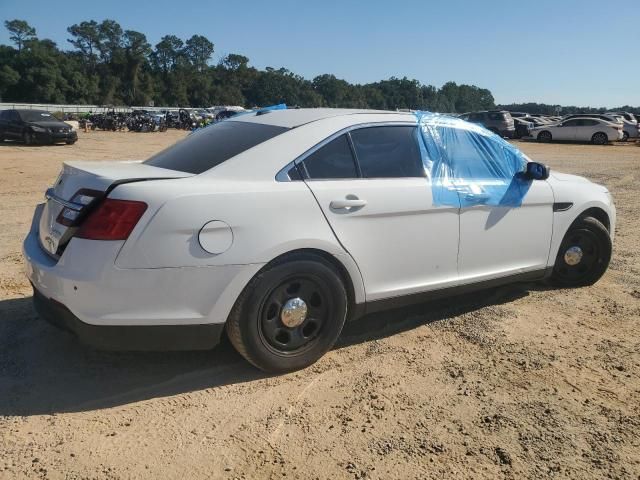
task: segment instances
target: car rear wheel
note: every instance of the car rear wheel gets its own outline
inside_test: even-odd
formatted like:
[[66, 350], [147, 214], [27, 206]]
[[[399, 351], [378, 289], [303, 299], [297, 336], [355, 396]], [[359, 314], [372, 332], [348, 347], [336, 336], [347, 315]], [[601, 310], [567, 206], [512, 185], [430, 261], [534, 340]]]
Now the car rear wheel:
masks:
[[559, 249], [551, 278], [553, 284], [560, 287], [576, 287], [592, 285], [600, 279], [607, 269], [611, 258], [612, 248], [612, 242], [608, 231], [602, 223], [593, 217], [580, 217], [575, 221], [566, 234]]
[[593, 144], [598, 145], [604, 145], [608, 143], [608, 138], [606, 134], [602, 132], [598, 132], [593, 135], [591, 140]]
[[540, 142], [548, 143], [552, 141], [552, 135], [550, 132], [546, 131], [541, 131], [537, 136], [537, 140]]
[[346, 318], [348, 304], [346, 290], [340, 275], [330, 263], [315, 255], [294, 255], [279, 261], [268, 267], [251, 280], [237, 300], [225, 326], [229, 339], [239, 353], [253, 365], [266, 372], [277, 373], [297, 370], [311, 365], [331, 349], [340, 334]]

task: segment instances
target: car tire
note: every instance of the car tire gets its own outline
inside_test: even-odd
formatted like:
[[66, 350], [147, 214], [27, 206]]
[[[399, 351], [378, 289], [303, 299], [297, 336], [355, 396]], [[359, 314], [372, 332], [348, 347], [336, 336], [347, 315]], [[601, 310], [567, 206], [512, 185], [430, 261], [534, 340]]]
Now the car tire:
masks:
[[608, 138], [606, 134], [602, 132], [597, 132], [592, 136], [591, 141], [594, 145], [606, 145], [608, 142]]
[[34, 143], [34, 137], [32, 133], [28, 131], [25, 131], [23, 134], [23, 141], [25, 145], [33, 145]]
[[244, 358], [259, 369], [271, 373], [280, 373], [294, 371], [311, 365], [331, 349], [341, 332], [346, 318], [348, 305], [346, 289], [340, 274], [333, 265], [319, 256], [295, 254], [278, 260], [261, 271], [250, 281], [237, 300], [226, 323], [226, 330], [231, 343]]
[[623, 132], [623, 136], [621, 140], [621, 141], [626, 142], [629, 140], [629, 133], [626, 131]]
[[593, 217], [585, 216], [577, 219], [568, 230], [560, 246], [550, 280], [554, 286], [567, 288], [574, 287], [579, 287], [591, 285], [598, 281], [607, 270], [612, 255], [612, 242], [607, 228], [599, 221]]
[[543, 131], [539, 133], [538, 132], [537, 138], [538, 142], [545, 143], [550, 143], [552, 140], [552, 136], [551, 132], [547, 131]]
[[72, 145], [75, 144], [77, 140], [72, 140], [70, 141], [66, 141], [67, 146], [68, 145]]

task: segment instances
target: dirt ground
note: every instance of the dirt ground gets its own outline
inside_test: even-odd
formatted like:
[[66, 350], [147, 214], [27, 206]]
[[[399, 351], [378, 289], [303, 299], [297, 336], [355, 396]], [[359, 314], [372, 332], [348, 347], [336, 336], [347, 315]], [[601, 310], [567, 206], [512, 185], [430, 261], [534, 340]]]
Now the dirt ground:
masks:
[[95, 132], [81, 135], [75, 146], [27, 147], [7, 143], [0, 145], [0, 478], [110, 479], [129, 478], [302, 478], [306, 479], [361, 478], [640, 478], [640, 345], [637, 325], [640, 318], [640, 192], [640, 147], [633, 145], [606, 146], [518, 144], [533, 158], [564, 172], [584, 175], [609, 187], [615, 198], [618, 212], [614, 258], [606, 276], [593, 287], [574, 290], [551, 290], [536, 284], [512, 286], [369, 317], [347, 326], [337, 347], [313, 367], [293, 374], [268, 377], [246, 364], [226, 342], [212, 352], [142, 354], [97, 352], [79, 345], [74, 338], [38, 320], [31, 306], [31, 291], [22, 270], [20, 249], [34, 208], [66, 159], [141, 159], [183, 137], [183, 131], [147, 134]]

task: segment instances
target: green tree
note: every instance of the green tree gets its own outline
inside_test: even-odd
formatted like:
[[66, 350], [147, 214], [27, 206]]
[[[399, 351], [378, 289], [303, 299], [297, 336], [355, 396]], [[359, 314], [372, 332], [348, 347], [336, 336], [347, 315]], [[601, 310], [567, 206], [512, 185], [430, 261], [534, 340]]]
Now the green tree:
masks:
[[4, 24], [10, 34], [9, 38], [18, 46], [18, 52], [20, 52], [25, 42], [36, 38], [36, 30], [23, 20], [15, 19], [10, 21], [5, 21]]
[[184, 50], [187, 57], [195, 68], [199, 71], [203, 71], [207, 66], [209, 60], [214, 52], [214, 44], [205, 37], [201, 35], [194, 35], [186, 41]]
[[68, 33], [70, 33], [73, 38], [67, 41], [82, 53], [88, 62], [93, 63], [96, 56], [93, 50], [97, 50], [100, 43], [100, 34], [99, 27], [96, 21], [93, 20], [89, 21], [84, 21], [79, 24], [75, 24], [67, 28]]

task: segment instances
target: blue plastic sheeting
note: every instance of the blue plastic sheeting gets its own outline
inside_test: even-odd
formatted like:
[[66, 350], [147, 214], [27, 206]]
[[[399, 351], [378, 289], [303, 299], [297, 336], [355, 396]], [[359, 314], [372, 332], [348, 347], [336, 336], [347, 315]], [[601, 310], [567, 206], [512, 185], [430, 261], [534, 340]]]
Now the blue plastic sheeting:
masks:
[[500, 137], [480, 126], [452, 117], [426, 112], [416, 112], [423, 163], [431, 181], [434, 205], [465, 207], [477, 205], [519, 207], [531, 184], [531, 180], [526, 179], [524, 174], [527, 160], [523, 153]]
[[279, 104], [260, 108], [256, 110], [256, 113], [259, 112], [275, 110], [285, 110], [287, 109], [287, 105], [283, 103]]

